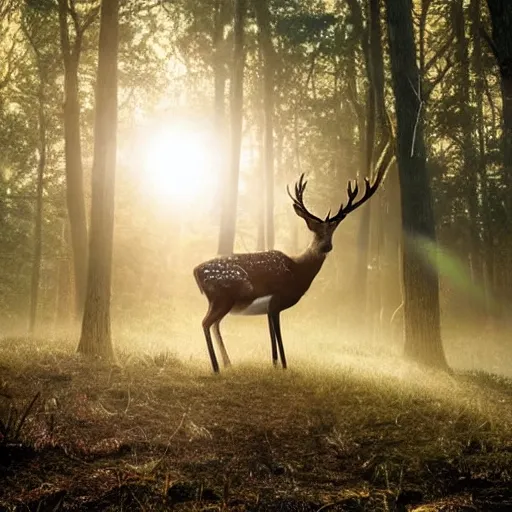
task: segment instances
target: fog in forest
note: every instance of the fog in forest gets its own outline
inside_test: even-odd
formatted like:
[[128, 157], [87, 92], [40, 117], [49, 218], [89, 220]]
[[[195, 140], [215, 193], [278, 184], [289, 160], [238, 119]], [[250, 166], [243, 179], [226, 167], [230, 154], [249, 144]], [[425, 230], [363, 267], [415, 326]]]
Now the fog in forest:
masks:
[[501, 0], [0, 0], [0, 511], [153, 510], [265, 512], [338, 510], [391, 512], [512, 510], [512, 115], [512, 1]]

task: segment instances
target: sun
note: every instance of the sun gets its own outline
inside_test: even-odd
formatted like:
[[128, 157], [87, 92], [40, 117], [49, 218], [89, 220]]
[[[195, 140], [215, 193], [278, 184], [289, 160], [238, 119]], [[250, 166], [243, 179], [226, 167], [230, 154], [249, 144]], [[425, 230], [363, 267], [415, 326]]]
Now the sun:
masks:
[[207, 133], [183, 127], [166, 127], [156, 131], [146, 138], [146, 142], [143, 152], [144, 183], [153, 197], [182, 204], [191, 203], [205, 197], [213, 185], [212, 146]]

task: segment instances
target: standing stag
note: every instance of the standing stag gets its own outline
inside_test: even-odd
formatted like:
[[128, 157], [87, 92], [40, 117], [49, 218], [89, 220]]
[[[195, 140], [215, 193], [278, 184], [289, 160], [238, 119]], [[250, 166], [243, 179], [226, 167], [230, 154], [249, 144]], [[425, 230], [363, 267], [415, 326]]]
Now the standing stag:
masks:
[[328, 214], [324, 220], [310, 213], [304, 205], [303, 196], [307, 184], [303, 173], [295, 186], [295, 196], [291, 195], [287, 186], [288, 194], [292, 200], [295, 213], [305, 220], [308, 228], [313, 234], [313, 239], [307, 249], [300, 255], [291, 257], [277, 250], [233, 255], [228, 257], [219, 257], [200, 264], [194, 270], [194, 276], [201, 291], [208, 299], [209, 307], [202, 323], [213, 370], [219, 373], [219, 367], [214, 349], [210, 330], [212, 326], [222, 357], [224, 366], [230, 366], [230, 361], [222, 339], [219, 326], [221, 321], [228, 313], [246, 315], [267, 315], [270, 332], [273, 364], [277, 366], [278, 350], [283, 370], [287, 367], [280, 327], [280, 312], [296, 304], [306, 292], [321, 268], [327, 255], [332, 249], [332, 236], [337, 227], [344, 218], [372, 197], [382, 182], [393, 159], [392, 146], [387, 143], [377, 163], [377, 168], [373, 182], [365, 178], [365, 191], [360, 199], [356, 200], [359, 190], [357, 182], [349, 181], [347, 186], [348, 200], [346, 205], [341, 204], [338, 213], [332, 217]]

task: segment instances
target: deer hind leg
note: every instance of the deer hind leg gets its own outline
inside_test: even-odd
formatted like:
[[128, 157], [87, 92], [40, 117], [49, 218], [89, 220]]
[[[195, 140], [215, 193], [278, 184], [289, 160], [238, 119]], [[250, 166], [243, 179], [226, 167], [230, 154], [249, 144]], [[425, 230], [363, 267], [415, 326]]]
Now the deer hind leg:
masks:
[[203, 329], [212, 366], [214, 372], [219, 373], [219, 367], [212, 340], [210, 330], [211, 326], [218, 322], [229, 312], [233, 305], [224, 301], [220, 302], [214, 301], [210, 302], [208, 311], [202, 322]]
[[220, 330], [220, 320], [213, 324], [213, 328], [215, 337], [219, 348], [220, 349], [224, 367], [229, 367], [231, 364], [230, 360], [224, 345]]
[[280, 325], [280, 319], [279, 312], [275, 313], [271, 313], [271, 319], [274, 330], [278, 348], [281, 362], [283, 369], [286, 369], [287, 367], [286, 359], [282, 339]]
[[274, 326], [273, 323], [272, 315], [268, 313], [268, 322], [271, 340], [272, 360], [274, 367], [277, 366], [278, 360], [277, 343]]

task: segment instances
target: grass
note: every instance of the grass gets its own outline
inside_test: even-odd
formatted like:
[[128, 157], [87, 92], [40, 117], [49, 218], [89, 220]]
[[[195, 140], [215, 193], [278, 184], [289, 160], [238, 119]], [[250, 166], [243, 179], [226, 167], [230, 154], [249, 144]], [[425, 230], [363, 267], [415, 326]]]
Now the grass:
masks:
[[0, 420], [8, 416], [9, 407], [23, 412], [37, 393], [41, 394], [18, 430], [17, 440], [0, 442], [0, 510], [168, 510], [171, 506], [179, 510], [323, 511], [328, 510], [378, 511], [509, 510], [512, 506], [512, 381], [483, 372], [460, 372], [452, 377], [408, 366], [391, 358], [374, 359], [347, 355], [342, 360], [316, 366], [299, 359], [285, 372], [271, 368], [267, 361], [239, 363], [215, 377], [205, 362], [186, 361], [166, 352], [121, 351], [117, 366], [84, 361], [73, 353], [72, 343], [16, 339], [0, 341]]

